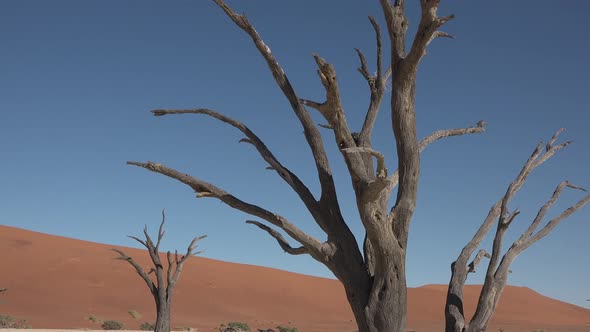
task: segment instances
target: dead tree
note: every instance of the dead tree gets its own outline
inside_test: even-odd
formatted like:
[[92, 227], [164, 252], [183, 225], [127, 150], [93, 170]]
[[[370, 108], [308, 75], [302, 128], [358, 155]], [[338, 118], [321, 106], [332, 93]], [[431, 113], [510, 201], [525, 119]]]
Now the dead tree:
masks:
[[[341, 99], [334, 66], [318, 55], [314, 54], [318, 75], [325, 92], [325, 100], [321, 102], [301, 98], [296, 92], [283, 69], [266, 44], [245, 15], [237, 14], [221, 0], [213, 0], [231, 20], [248, 35], [266, 62], [275, 81], [286, 98], [302, 127], [305, 138], [314, 159], [321, 192], [316, 196], [308, 188], [287, 166], [280, 162], [263, 141], [245, 124], [210, 109], [153, 110], [155, 116], [178, 114], [196, 114], [210, 116], [241, 131], [245, 137], [239, 141], [251, 144], [268, 164], [297, 194], [315, 221], [325, 234], [323, 239], [312, 237], [283, 216], [239, 198], [212, 184], [159, 163], [129, 161], [128, 163], [177, 180], [192, 188], [198, 197], [216, 198], [230, 207], [260, 218], [275, 228], [258, 221], [248, 221], [273, 237], [284, 251], [293, 255], [307, 254], [326, 266], [342, 282], [360, 332], [403, 332], [406, 326], [406, 281], [405, 264], [409, 227], [415, 209], [420, 168], [420, 154], [429, 144], [446, 137], [484, 132], [485, 123], [481, 121], [472, 127], [437, 131], [419, 140], [416, 131], [415, 103], [417, 70], [429, 44], [438, 37], [452, 37], [439, 29], [454, 16], [437, 16], [439, 0], [421, 0], [421, 15], [416, 34], [409, 48], [405, 45], [408, 22], [404, 8], [404, 0], [379, 0], [387, 25], [387, 32], [391, 46], [390, 64], [385, 70], [382, 52], [381, 29], [374, 18], [368, 17], [376, 35], [376, 72], [372, 74], [364, 54], [357, 49], [360, 62], [359, 71], [367, 82], [370, 96], [368, 108], [360, 132], [354, 132], [347, 122]], [[331, 169], [319, 130], [309, 113], [312, 109], [318, 111], [327, 123], [318, 125], [331, 131], [349, 172], [365, 237], [363, 246], [358, 243], [342, 215]], [[371, 142], [372, 132], [386, 89], [386, 83], [391, 76], [390, 112], [398, 162], [397, 170], [390, 173], [386, 167], [384, 155], [373, 147]], [[299, 245], [293, 247], [278, 230], [284, 232]], [[390, 198], [397, 185], [397, 191], [393, 207], [388, 207]]]
[[[156, 243], [154, 243], [148, 233], [146, 224], [143, 232], [145, 237], [145, 241], [135, 236], [128, 236], [147, 248], [153, 267], [147, 272], [132, 258], [119, 249], [111, 249], [119, 254], [118, 259], [126, 261], [131, 265], [146, 283], [155, 301], [157, 317], [154, 332], [170, 332], [171, 306], [173, 296], [173, 292], [186, 260], [190, 257], [198, 254], [201, 252], [194, 252], [197, 246], [197, 242], [207, 236], [195, 237], [189, 245], [185, 254], [180, 256], [176, 250], [173, 255], [169, 250], [166, 255], [168, 265], [165, 272], [159, 251], [159, 247], [164, 234], [165, 212], [162, 210], [162, 221], [159, 228], [158, 235]], [[150, 278], [151, 273], [155, 274], [155, 281]]]
[[[514, 181], [509, 185], [504, 196], [493, 205], [484, 221], [471, 240], [462, 250], [456, 261], [451, 264], [451, 277], [448, 290], [445, 310], [446, 324], [446, 332], [476, 332], [485, 331], [488, 323], [492, 317], [506, 283], [510, 265], [519, 254], [536, 242], [543, 238], [563, 220], [578, 210], [590, 201], [590, 195], [587, 195], [552, 219], [544, 224], [543, 220], [547, 212], [559, 198], [565, 187], [587, 191], [566, 181], [559, 184], [548, 201], [540, 208], [536, 216], [528, 227], [502, 256], [502, 240], [509, 227], [520, 212], [517, 208], [511, 212], [508, 206], [511, 200], [521, 188], [532, 171], [554, 155], [558, 151], [572, 142], [567, 142], [557, 145], [553, 145], [563, 128], [555, 133], [544, 148], [541, 142], [533, 152]], [[467, 324], [463, 310], [463, 290], [468, 274], [474, 272], [477, 265], [484, 256], [490, 258], [486, 273], [485, 279], [474, 316]], [[495, 223], [496, 228], [491, 255], [481, 248], [470, 264], [466, 264], [470, 258]], [[542, 223], [544, 227], [537, 231]]]

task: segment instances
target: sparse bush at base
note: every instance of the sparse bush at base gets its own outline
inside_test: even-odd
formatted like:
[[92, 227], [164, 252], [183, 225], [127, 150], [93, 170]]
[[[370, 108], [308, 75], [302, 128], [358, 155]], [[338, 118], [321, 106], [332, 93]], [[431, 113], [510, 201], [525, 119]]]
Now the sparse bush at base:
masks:
[[278, 326], [275, 328], [277, 328], [279, 332], [298, 332], [298, 329], [294, 327], [290, 327]]
[[112, 320], [104, 320], [101, 326], [103, 330], [121, 330], [124, 328], [124, 324], [118, 321]]
[[140, 330], [145, 331], [154, 331], [155, 327], [155, 324], [149, 323], [150, 322], [145, 322], [140, 325]]
[[222, 324], [219, 328], [219, 332], [249, 332], [251, 331], [249, 326], [245, 323], [241, 322], [230, 322], [226, 324], [228, 325]]
[[29, 329], [32, 327], [25, 321], [27, 320], [18, 320], [15, 318], [11, 316], [7, 315], [0, 315], [0, 328], [24, 329]]

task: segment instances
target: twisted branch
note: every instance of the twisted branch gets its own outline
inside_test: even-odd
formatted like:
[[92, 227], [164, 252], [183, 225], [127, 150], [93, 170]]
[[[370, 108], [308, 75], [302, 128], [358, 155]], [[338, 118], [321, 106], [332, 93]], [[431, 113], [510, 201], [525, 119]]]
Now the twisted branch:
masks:
[[150, 171], [161, 174], [179, 181], [191, 187], [201, 197], [207, 197], [216, 198], [227, 205], [235, 209], [263, 219], [276, 226], [282, 229], [295, 240], [312, 252], [319, 252], [321, 248], [321, 242], [315, 238], [307, 234], [298, 228], [283, 217], [260, 207], [243, 201], [223, 190], [211, 184], [193, 177], [189, 175], [181, 173], [173, 169], [161, 164], [150, 162], [144, 163], [129, 161], [128, 164], [144, 168]]
[[254, 225], [265, 231], [274, 238], [275, 238], [282, 249], [287, 253], [294, 255], [309, 254], [309, 250], [303, 246], [295, 248], [293, 248], [281, 234], [275, 230], [259, 222], [251, 220], [247, 220], [246, 223]]

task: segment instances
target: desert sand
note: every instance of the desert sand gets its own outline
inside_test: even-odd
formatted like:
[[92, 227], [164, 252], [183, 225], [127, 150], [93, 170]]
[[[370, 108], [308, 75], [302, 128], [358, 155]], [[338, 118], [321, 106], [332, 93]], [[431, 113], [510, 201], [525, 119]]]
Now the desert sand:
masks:
[[[98, 325], [88, 320], [88, 316], [122, 321], [130, 329], [137, 329], [142, 322], [155, 320], [154, 302], [142, 280], [126, 262], [112, 259], [117, 255], [109, 250], [112, 246], [39, 233], [0, 225], [0, 248], [2, 267], [0, 274], [0, 288], [9, 288], [0, 298], [0, 313], [26, 319], [34, 328], [69, 329], [89, 328], [100, 329]], [[356, 331], [353, 316], [348, 307], [342, 287], [337, 280], [309, 276], [268, 268], [220, 261], [198, 257], [188, 260], [175, 292], [172, 313], [172, 326], [197, 328], [201, 331], [211, 331], [222, 322], [235, 321], [247, 322], [252, 328], [270, 328], [280, 325], [298, 327], [300, 332], [327, 332]], [[542, 330], [546, 332], [590, 332], [590, 310], [543, 296], [528, 288], [508, 286], [505, 291], [488, 331], [497, 331], [500, 327], [506, 332]], [[444, 326], [444, 305], [446, 285], [430, 285], [408, 289], [408, 329], [423, 332], [442, 331]], [[480, 286], [466, 286], [466, 314], [472, 313]], [[147, 251], [117, 246], [144, 266], [148, 267]], [[135, 310], [143, 316], [133, 320], [128, 310]]]

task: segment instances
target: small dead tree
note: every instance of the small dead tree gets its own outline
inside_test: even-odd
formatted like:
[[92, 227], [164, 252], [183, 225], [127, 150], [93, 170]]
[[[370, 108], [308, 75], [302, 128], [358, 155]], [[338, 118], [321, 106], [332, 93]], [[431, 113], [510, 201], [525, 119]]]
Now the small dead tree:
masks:
[[[373, 17], [368, 17], [375, 32], [376, 48], [376, 72], [372, 75], [366, 57], [356, 48], [360, 63], [359, 71], [368, 84], [370, 98], [364, 120], [359, 132], [352, 131], [346, 119], [334, 66], [318, 55], [313, 54], [319, 78], [325, 92], [325, 100], [321, 102], [300, 98], [279, 62], [246, 16], [235, 12], [222, 0], [213, 0], [232, 22], [247, 34], [266, 63], [277, 85], [285, 96], [302, 127], [305, 139], [313, 156], [321, 193], [314, 195], [309, 189], [287, 166], [280, 162], [261, 139], [243, 123], [208, 108], [182, 109], [178, 110], [160, 109], [152, 111], [155, 116], [182, 114], [204, 115], [214, 118], [239, 130], [245, 137], [239, 141], [252, 145], [272, 170], [292, 188], [324, 233], [321, 239], [309, 235], [283, 216], [237, 197], [217, 186], [160, 163], [129, 161], [127, 163], [174, 179], [190, 187], [198, 198], [214, 198], [233, 208], [263, 220], [273, 226], [257, 221], [248, 221], [273, 237], [284, 251], [293, 255], [308, 255], [326, 266], [342, 284], [360, 332], [404, 332], [406, 327], [407, 294], [406, 285], [406, 253], [409, 229], [417, 202], [418, 183], [420, 175], [420, 154], [428, 145], [443, 138], [485, 132], [485, 122], [481, 121], [471, 127], [439, 130], [421, 139], [417, 138], [415, 106], [417, 71], [429, 44], [438, 37], [453, 38], [439, 29], [452, 19], [454, 15], [438, 16], [439, 0], [420, 0], [421, 14], [416, 33], [410, 46], [406, 47], [408, 24], [404, 0], [380, 0], [390, 44], [389, 67], [383, 65], [381, 28]], [[332, 172], [319, 126], [329, 130], [349, 172], [360, 218], [365, 231], [364, 243], [360, 246], [341, 212]], [[371, 141], [374, 125], [391, 76], [391, 96], [389, 108], [397, 155], [397, 170], [390, 173], [387, 168], [384, 155], [373, 147]], [[498, 205], [500, 243], [506, 227], [517, 214], [506, 212], [511, 194]], [[481, 308], [495, 308], [492, 302], [487, 302], [490, 296], [498, 296], [499, 282], [494, 282], [496, 276], [491, 274], [483, 293]], [[455, 279], [462, 281], [469, 268], [467, 263], [474, 249], [470, 245], [463, 258], [455, 266], [465, 265], [465, 271], [457, 271]], [[317, 110], [325, 120], [325, 124], [316, 125], [309, 113]], [[492, 260], [494, 270], [499, 256], [498, 249], [493, 249]], [[293, 247], [280, 231], [285, 233], [299, 245]], [[515, 249], [504, 259], [508, 262], [520, 249]], [[389, 203], [396, 186], [397, 191], [392, 207]], [[476, 256], [472, 269], [485, 253]], [[487, 317], [490, 309], [481, 309], [483, 317]], [[508, 263], [501, 264], [501, 272], [506, 270]]]
[[[125, 260], [131, 265], [146, 283], [155, 301], [157, 316], [154, 332], [170, 332], [171, 305], [173, 296], [173, 292], [184, 265], [187, 259], [200, 253], [194, 251], [198, 245], [196, 243], [207, 236], [203, 236], [195, 237], [189, 245], [184, 255], [179, 255], [177, 251], [173, 254], [169, 251], [166, 253], [167, 265], [166, 272], [159, 252], [159, 247], [164, 234], [165, 212], [162, 210], [162, 221], [159, 228], [158, 235], [156, 243], [154, 243], [148, 233], [146, 224], [143, 232], [145, 237], [145, 241], [135, 236], [128, 236], [147, 248], [151, 260], [153, 265], [147, 273], [134, 259], [127, 255], [121, 250], [114, 248], [110, 250], [117, 252], [120, 256], [115, 259]], [[155, 283], [150, 277], [151, 273], [155, 274]]]
[[[528, 227], [502, 256], [502, 240], [509, 227], [520, 212], [517, 208], [511, 212], [508, 205], [517, 192], [521, 189], [531, 172], [550, 158], [558, 151], [571, 143], [569, 141], [558, 145], [554, 144], [558, 136], [564, 129], [562, 128], [555, 133], [544, 147], [541, 141], [524, 165], [516, 178], [508, 187], [504, 196], [493, 205], [484, 221], [468, 244], [462, 250], [459, 256], [451, 265], [451, 279], [449, 284], [445, 309], [446, 327], [446, 332], [476, 332], [485, 331], [494, 312], [507, 281], [508, 274], [512, 271], [508, 268], [516, 257], [533, 244], [544, 237], [562, 221], [585, 205], [590, 201], [590, 195], [587, 195], [552, 219], [545, 223], [543, 227], [539, 229], [547, 212], [558, 199], [565, 188], [587, 191], [566, 181], [559, 184], [548, 201], [540, 208], [536, 216]], [[463, 305], [463, 291], [468, 274], [475, 272], [475, 268], [484, 256], [490, 259], [487, 269], [484, 284], [481, 291], [475, 313], [469, 322], [466, 322]], [[480, 249], [471, 263], [466, 264], [494, 224], [497, 224], [493, 242], [492, 253], [488, 254], [485, 250]]]

